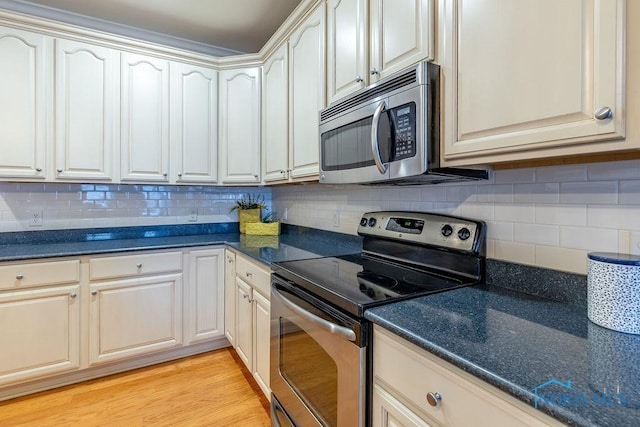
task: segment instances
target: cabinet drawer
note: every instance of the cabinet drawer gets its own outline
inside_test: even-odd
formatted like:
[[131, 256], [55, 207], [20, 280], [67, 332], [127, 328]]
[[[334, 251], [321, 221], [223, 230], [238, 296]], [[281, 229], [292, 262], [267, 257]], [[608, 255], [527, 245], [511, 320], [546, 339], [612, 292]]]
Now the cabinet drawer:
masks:
[[26, 263], [8, 264], [0, 266], [0, 290], [13, 289], [50, 285], [54, 285], [70, 283], [75, 283], [79, 281], [79, 260], [68, 260], [64, 261], [57, 261], [33, 263]]
[[236, 261], [236, 275], [256, 289], [263, 295], [268, 298], [270, 294], [270, 271], [256, 262], [250, 261], [246, 257], [238, 255]]
[[182, 252], [169, 252], [167, 253], [144, 253], [121, 256], [98, 258], [94, 258], [90, 260], [90, 280], [97, 280], [122, 277], [164, 273], [182, 271]]
[[[376, 327], [374, 334], [373, 364], [374, 382], [386, 390], [401, 402], [425, 418], [449, 426], [465, 426], [477, 424], [478, 417], [491, 420], [491, 425], [508, 427], [519, 426], [542, 426], [562, 424], [520, 401], [443, 361], [427, 352]], [[430, 406], [426, 398], [429, 392], [440, 394], [441, 400], [436, 407]]]

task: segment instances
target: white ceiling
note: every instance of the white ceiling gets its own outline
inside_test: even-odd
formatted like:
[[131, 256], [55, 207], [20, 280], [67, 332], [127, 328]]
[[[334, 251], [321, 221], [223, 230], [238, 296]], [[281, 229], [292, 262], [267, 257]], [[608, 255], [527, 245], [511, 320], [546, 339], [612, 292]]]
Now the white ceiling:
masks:
[[[62, 19], [68, 22], [76, 24], [86, 23], [81, 18], [88, 17], [162, 34], [233, 51], [251, 53], [257, 52], [284, 21], [301, 0], [28, 0], [5, 0], [0, 2], [0, 7], [21, 11], [32, 12], [35, 5], [41, 16], [57, 18], [56, 14], [60, 10], [83, 16], [65, 16], [69, 18], [80, 18], [81, 22], [73, 22], [73, 19]], [[44, 5], [47, 9], [38, 8]]]

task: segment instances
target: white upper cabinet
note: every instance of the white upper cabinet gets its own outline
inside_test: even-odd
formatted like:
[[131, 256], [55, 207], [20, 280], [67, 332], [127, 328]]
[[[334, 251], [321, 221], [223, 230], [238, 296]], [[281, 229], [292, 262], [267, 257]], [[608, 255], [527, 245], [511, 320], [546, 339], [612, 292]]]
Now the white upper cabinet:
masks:
[[119, 107], [118, 103], [119, 75], [119, 53], [114, 50], [89, 44], [57, 39], [55, 46], [55, 179], [113, 180], [113, 148], [117, 147], [119, 139]]
[[328, 0], [327, 74], [328, 102], [331, 103], [376, 81], [422, 60], [434, 58], [434, 9], [433, 0]]
[[263, 97], [262, 119], [263, 133], [263, 142], [264, 182], [287, 182], [288, 177], [289, 161], [288, 152], [289, 148], [288, 129], [288, 51], [286, 43], [267, 58], [263, 67], [263, 79], [262, 83]]
[[172, 166], [171, 181], [178, 183], [213, 183], [217, 182], [218, 158], [217, 110], [218, 94], [218, 78], [217, 71], [202, 67], [182, 63], [172, 62], [170, 66], [171, 74], [171, 145], [172, 149], [171, 162]]
[[325, 63], [324, 32], [325, 24], [324, 20], [325, 12], [323, 2], [298, 26], [289, 39], [289, 67], [290, 89], [289, 97], [290, 141], [290, 147], [289, 151], [291, 170], [291, 178], [309, 177], [317, 176], [319, 172], [319, 111], [325, 106]]
[[248, 67], [236, 69], [225, 70], [220, 73], [220, 168], [222, 183], [227, 184], [246, 184], [257, 183], [261, 182], [260, 173], [261, 154], [260, 149], [260, 81], [261, 71], [259, 67]]
[[168, 61], [148, 56], [123, 52], [121, 58], [121, 181], [137, 181], [168, 182], [169, 164], [169, 65]]
[[624, 137], [624, 40], [625, 0], [578, 0], [558, 2], [553, 0], [521, 0], [513, 3], [496, 0], [441, 0], [440, 8], [442, 68], [444, 96], [444, 158], [449, 165], [487, 163], [590, 152], [589, 143], [600, 140]]
[[0, 70], [0, 150], [0, 177], [5, 178], [32, 179], [45, 179], [46, 158], [48, 101], [47, 96], [47, 72], [50, 68], [47, 64], [51, 40], [43, 35], [22, 31], [10, 28], [0, 27], [0, 56], [2, 63]]

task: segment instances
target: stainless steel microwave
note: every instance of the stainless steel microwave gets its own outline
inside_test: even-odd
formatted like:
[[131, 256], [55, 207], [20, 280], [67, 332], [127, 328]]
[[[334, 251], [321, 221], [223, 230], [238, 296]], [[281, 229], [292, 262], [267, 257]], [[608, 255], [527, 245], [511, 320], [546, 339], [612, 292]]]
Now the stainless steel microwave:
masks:
[[330, 184], [353, 183], [408, 184], [435, 183], [454, 180], [487, 179], [487, 170], [440, 168], [439, 95], [439, 65], [424, 61], [417, 64], [408, 69], [385, 78], [378, 82], [332, 104], [320, 111], [320, 182]]

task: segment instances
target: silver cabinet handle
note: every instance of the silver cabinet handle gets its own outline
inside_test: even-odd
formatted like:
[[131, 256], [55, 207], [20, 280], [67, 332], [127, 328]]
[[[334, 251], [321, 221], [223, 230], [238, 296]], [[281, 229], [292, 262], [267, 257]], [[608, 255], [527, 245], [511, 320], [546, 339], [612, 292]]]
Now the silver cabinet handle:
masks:
[[75, 299], [77, 297], [77, 293], [74, 292], [69, 295], [71, 297], [69, 298]]
[[360, 76], [358, 75], [355, 80], [357, 82], [362, 82], [365, 80]]
[[597, 109], [594, 113], [594, 115], [597, 120], [603, 120], [608, 119], [612, 117], [612, 112], [611, 108], [604, 106], [606, 107], [601, 107]]
[[386, 106], [385, 101], [381, 101], [377, 107], [374, 113], [372, 124], [371, 135], [371, 146], [373, 154], [375, 164], [380, 174], [386, 173], [387, 169], [387, 165], [382, 163], [378, 138], [378, 126], [381, 115]]
[[252, 273], [251, 272], [247, 272], [245, 273], [246, 277], [252, 277]]
[[36, 172], [42, 172], [42, 168], [36, 168], [36, 170], [35, 168]]
[[179, 177], [181, 180], [182, 176], [182, 173], [179, 173], [178, 175], [178, 179]]
[[165, 171], [162, 175], [164, 176], [162, 177], [167, 177], [168, 175], [167, 171], [166, 173]]
[[16, 279], [19, 280], [23, 279], [24, 277], [24, 275], [20, 273], [16, 275]]
[[371, 75], [378, 75], [379, 73], [379, 72], [376, 68], [372, 68], [370, 72]]
[[282, 174], [285, 174], [287, 172], [284, 170], [280, 170], [281, 175]]
[[231, 264], [233, 263], [233, 259], [229, 258], [228, 259], [228, 263]]
[[258, 179], [259, 177], [259, 175], [255, 174], [253, 175], [255, 179]]
[[435, 407], [437, 407], [442, 399], [442, 396], [437, 392], [430, 392], [426, 394], [426, 399], [430, 406]]
[[251, 298], [250, 298], [248, 294], [243, 294], [243, 298], [247, 300], [248, 303], [252, 303], [254, 300]]
[[92, 292], [91, 290], [91, 295], [95, 296], [99, 293], [98, 292], [97, 290], [93, 290]]
[[64, 170], [60, 168], [58, 169], [57, 170], [58, 173], [62, 173], [63, 171]]
[[139, 264], [136, 264], [137, 269], [143, 268], [142, 267], [142, 263], [137, 263]]
[[284, 306], [306, 320], [321, 328], [326, 330], [330, 333], [341, 337], [353, 342], [356, 338], [355, 332], [352, 330], [328, 321], [305, 310], [287, 299], [272, 286], [271, 293], [272, 297], [276, 297]]

